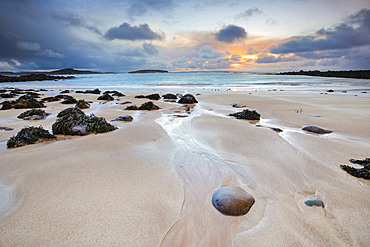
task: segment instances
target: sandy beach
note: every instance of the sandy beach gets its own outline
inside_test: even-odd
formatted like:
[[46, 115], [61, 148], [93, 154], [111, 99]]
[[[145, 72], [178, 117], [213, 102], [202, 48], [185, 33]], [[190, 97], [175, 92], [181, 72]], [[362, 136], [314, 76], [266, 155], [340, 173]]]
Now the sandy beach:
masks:
[[[91, 108], [83, 111], [104, 118], [119, 129], [112, 132], [82, 136], [58, 136], [55, 141], [8, 149], [5, 142], [25, 126], [41, 126], [49, 130], [61, 110], [72, 106], [54, 102], [46, 103], [45, 111], [52, 114], [43, 120], [31, 121], [16, 118], [26, 109], [13, 109], [0, 111], [0, 126], [15, 128], [11, 131], [0, 130], [0, 200], [0, 246], [367, 246], [370, 241], [370, 182], [350, 175], [340, 168], [340, 164], [350, 165], [349, 159], [362, 159], [370, 157], [370, 93], [334, 93], [275, 91], [199, 91], [190, 91], [198, 100], [187, 117], [177, 117], [187, 113], [182, 104], [161, 101], [152, 101], [162, 109], [153, 111], [124, 111], [126, 105], [118, 104], [128, 100], [137, 106], [149, 100], [133, 97], [154, 92], [122, 91], [126, 96], [106, 103], [97, 100], [98, 95], [69, 93], [75, 98], [93, 101]], [[256, 201], [247, 215], [235, 217], [223, 215], [212, 206], [211, 199], [214, 190], [227, 185], [239, 186], [252, 195]], [[263, 117], [257, 122], [240, 120], [228, 115], [243, 109], [255, 110]], [[334, 132], [322, 135], [306, 132], [300, 129], [309, 125], [314, 125]], [[308, 206], [303, 202], [310, 197], [316, 197], [324, 202], [325, 207]], [[115, 118], [127, 114], [133, 116], [133, 122], [110, 121]], [[60, 93], [54, 89], [43, 93], [47, 96]], [[183, 92], [157, 91], [160, 95]], [[241, 109], [232, 107], [234, 103], [247, 106]], [[283, 131], [278, 133], [270, 128], [279, 128]]]

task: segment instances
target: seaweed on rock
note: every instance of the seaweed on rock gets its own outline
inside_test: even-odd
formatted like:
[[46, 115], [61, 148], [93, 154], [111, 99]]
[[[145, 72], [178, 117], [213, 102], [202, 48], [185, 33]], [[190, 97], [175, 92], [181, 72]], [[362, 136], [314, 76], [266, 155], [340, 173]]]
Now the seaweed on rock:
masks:
[[138, 107], [134, 105], [126, 107], [126, 110], [148, 110], [148, 111], [152, 110], [156, 110], [160, 109], [159, 106], [158, 106], [154, 104], [150, 101], [147, 102]]
[[84, 115], [84, 112], [80, 110], [81, 109], [74, 107], [70, 107], [72, 108], [67, 108], [58, 113], [57, 118], [58, 118], [62, 117], [71, 113], [76, 113], [78, 115]]
[[52, 126], [53, 134], [76, 135], [86, 135], [92, 133], [102, 133], [112, 131], [116, 129], [113, 125], [109, 124], [105, 119], [101, 117], [97, 117], [92, 114], [90, 116], [82, 114], [78, 114], [75, 112], [66, 115], [58, 119]]
[[3, 104], [2, 108], [0, 110], [5, 110], [13, 108], [17, 109], [34, 108], [42, 108], [46, 107], [44, 104], [38, 101], [31, 96], [23, 97], [22, 95], [19, 99], [12, 101], [4, 101]]
[[245, 110], [243, 110], [243, 111], [231, 114], [229, 114], [229, 116], [233, 116], [237, 118], [238, 119], [255, 120], [260, 120], [260, 114], [255, 111], [256, 110], [251, 111], [247, 109]]
[[38, 109], [31, 109], [33, 110], [29, 110], [25, 112], [24, 112], [17, 116], [17, 118], [21, 118], [25, 120], [40, 120], [46, 118], [46, 117], [51, 114], [45, 112], [44, 110]]
[[364, 168], [356, 168], [351, 166], [345, 165], [340, 165], [341, 168], [345, 171], [351, 175], [355, 177], [367, 179], [370, 179], [370, 158], [367, 158], [363, 160], [353, 160], [355, 159], [348, 160], [352, 163], [361, 165]]
[[10, 138], [7, 143], [7, 147], [10, 148], [18, 147], [23, 146], [29, 144], [33, 144], [51, 139], [56, 139], [55, 135], [50, 134], [48, 130], [43, 129], [42, 125], [39, 127], [27, 127], [18, 132], [17, 135]]

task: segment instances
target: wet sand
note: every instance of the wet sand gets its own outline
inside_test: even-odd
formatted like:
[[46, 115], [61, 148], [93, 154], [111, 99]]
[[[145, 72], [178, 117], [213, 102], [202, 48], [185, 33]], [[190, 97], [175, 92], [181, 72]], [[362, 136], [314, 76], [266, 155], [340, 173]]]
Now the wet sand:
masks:
[[[148, 99], [135, 99], [134, 95], [154, 93], [125, 91], [126, 97], [104, 104], [97, 102], [97, 95], [69, 94], [75, 97], [94, 101], [92, 107], [84, 111], [109, 120], [127, 114], [134, 116], [134, 122], [109, 122], [120, 129], [107, 133], [77, 137], [58, 136], [57, 141], [6, 150], [6, 140], [25, 126], [40, 126], [50, 130], [59, 111], [69, 107], [58, 102], [46, 103], [45, 111], [53, 114], [46, 119], [38, 121], [24, 121], [15, 117], [26, 110], [13, 109], [0, 112], [0, 126], [13, 127], [13, 131], [0, 131], [1, 148], [0, 187], [12, 192], [11, 204], [0, 214], [0, 246], [9, 246], [210, 246], [366, 246], [370, 239], [367, 233], [370, 229], [370, 181], [352, 177], [339, 168], [339, 164], [349, 164], [349, 158], [362, 159], [370, 156], [370, 138], [368, 127], [370, 116], [370, 96], [366, 94], [327, 94], [277, 91], [237, 92], [192, 91], [198, 101], [188, 117], [182, 118], [173, 115], [186, 114], [181, 104], [152, 101], [162, 108], [158, 111], [121, 111], [127, 106], [116, 104], [128, 100], [139, 106]], [[211, 205], [212, 194], [218, 187], [235, 184], [254, 196], [256, 202], [246, 216], [235, 217], [222, 215]], [[259, 123], [236, 119], [226, 115], [243, 110], [231, 107], [234, 102], [256, 111], [263, 117]], [[306, 133], [300, 129], [308, 125], [315, 125], [334, 132], [323, 135]], [[324, 202], [326, 208], [305, 206], [304, 200], [315, 196]], [[284, 131], [277, 133], [268, 127], [278, 127]]]

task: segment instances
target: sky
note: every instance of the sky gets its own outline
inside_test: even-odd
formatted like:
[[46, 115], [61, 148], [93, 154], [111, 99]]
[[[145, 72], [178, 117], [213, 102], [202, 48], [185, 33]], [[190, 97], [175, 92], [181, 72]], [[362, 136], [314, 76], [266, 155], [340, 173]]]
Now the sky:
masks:
[[86, 69], [104, 72], [125, 72], [142, 69], [162, 69], [170, 71], [224, 71], [275, 72], [305, 70], [353, 70], [370, 69], [370, 0], [208, 0], [203, 1], [187, 0], [13, 0], [0, 0], [0, 71], [41, 71], [65, 68]]

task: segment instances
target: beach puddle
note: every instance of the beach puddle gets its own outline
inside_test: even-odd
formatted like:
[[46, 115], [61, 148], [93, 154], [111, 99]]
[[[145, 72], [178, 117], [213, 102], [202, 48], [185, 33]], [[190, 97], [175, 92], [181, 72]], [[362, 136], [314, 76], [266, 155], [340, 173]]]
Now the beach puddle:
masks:
[[[197, 141], [193, 132], [192, 119], [200, 116], [203, 114], [213, 114], [197, 105], [191, 115], [186, 118], [179, 118], [169, 115], [164, 115], [160, 118], [156, 120], [170, 136], [177, 147], [173, 159], [173, 164], [184, 187], [184, 202], [179, 219], [171, 228], [163, 240], [161, 246], [232, 246], [236, 235], [241, 232], [251, 229], [259, 223], [263, 217], [267, 202], [265, 195], [251, 178], [243, 167], [235, 163], [229, 162], [222, 159], [215, 150]], [[217, 211], [212, 204], [212, 194], [219, 188], [228, 185], [234, 185], [240, 187], [252, 195], [257, 201], [246, 215], [237, 217], [231, 216], [226, 216]]]

